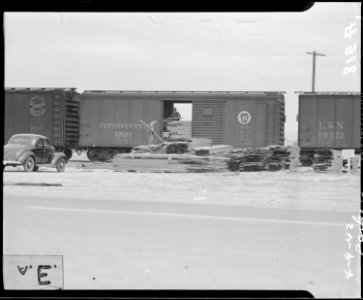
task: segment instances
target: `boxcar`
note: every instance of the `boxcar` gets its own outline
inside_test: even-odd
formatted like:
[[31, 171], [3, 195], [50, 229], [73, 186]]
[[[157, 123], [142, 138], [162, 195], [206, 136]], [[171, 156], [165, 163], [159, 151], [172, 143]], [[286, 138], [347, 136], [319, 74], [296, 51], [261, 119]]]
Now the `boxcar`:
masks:
[[360, 141], [360, 117], [361, 113], [360, 104], [360, 93], [354, 92], [320, 92], [316, 93], [308, 92], [297, 92], [299, 96], [298, 133], [298, 145], [300, 148], [300, 159], [303, 165], [309, 166], [313, 163], [328, 164], [333, 156], [332, 150], [354, 149], [356, 154], [360, 153], [361, 144]]
[[22, 133], [32, 133], [46, 136], [52, 144], [56, 147], [57, 151], [64, 151], [67, 157], [70, 158], [72, 154], [71, 149], [78, 147], [79, 135], [79, 116], [80, 100], [79, 95], [74, 88], [5, 88], [4, 119], [4, 144], [6, 144], [10, 137], [15, 134]]
[[305, 92], [297, 92], [299, 96], [298, 135], [298, 145], [304, 150], [333, 149], [360, 149], [360, 117], [361, 113], [360, 104], [360, 93], [348, 92], [321, 92], [317, 93]]
[[164, 118], [168, 117], [175, 103], [192, 103], [192, 137], [199, 138], [210, 138], [214, 144], [227, 144], [237, 147], [261, 147], [273, 144], [284, 144], [285, 109], [284, 92], [231, 92], [183, 91], [85, 91], [81, 96], [80, 133], [80, 147], [88, 148], [88, 157], [92, 160], [121, 151], [128, 151], [135, 146], [152, 142], [148, 133], [148, 127], [144, 123], [153, 125], [153, 129], [158, 135], [162, 136]]

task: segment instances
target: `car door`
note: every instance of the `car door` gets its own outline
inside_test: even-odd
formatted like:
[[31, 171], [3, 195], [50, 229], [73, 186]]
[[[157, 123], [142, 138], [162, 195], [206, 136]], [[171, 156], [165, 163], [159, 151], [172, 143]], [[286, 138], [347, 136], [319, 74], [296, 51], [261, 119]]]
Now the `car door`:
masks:
[[44, 142], [42, 138], [40, 138], [36, 143], [33, 152], [35, 156], [35, 161], [37, 164], [41, 164], [43, 162], [44, 150]]
[[44, 146], [43, 159], [43, 163], [46, 164], [50, 163], [51, 155], [51, 146], [48, 140], [46, 139], [44, 139]]

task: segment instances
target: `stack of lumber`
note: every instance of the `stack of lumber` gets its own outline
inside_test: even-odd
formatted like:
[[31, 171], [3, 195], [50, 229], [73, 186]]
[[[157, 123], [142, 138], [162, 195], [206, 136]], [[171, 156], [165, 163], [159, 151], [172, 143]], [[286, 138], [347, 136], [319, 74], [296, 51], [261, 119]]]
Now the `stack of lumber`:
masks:
[[312, 165], [314, 170], [317, 171], [326, 171], [332, 167], [333, 155], [332, 151], [328, 150], [323, 150], [325, 151], [320, 151], [315, 154], [314, 157], [314, 161]]
[[188, 143], [186, 142], [170, 142], [172, 143], [167, 143], [165, 150], [165, 153], [175, 153], [180, 154], [188, 152]]
[[214, 145], [216, 146], [211, 146], [199, 147], [195, 148], [195, 153], [196, 155], [205, 156], [225, 156], [229, 154], [230, 154], [233, 149], [233, 147], [229, 145]]
[[177, 138], [171, 139], [160, 144], [142, 145], [137, 146], [132, 149], [132, 153], [165, 153], [169, 154], [174, 153], [180, 154], [188, 152], [194, 153], [195, 149], [200, 147], [211, 146], [211, 140], [202, 138], [187, 138], [179, 137]]
[[112, 168], [118, 171], [139, 172], [164, 172], [168, 173], [187, 172], [225, 172], [229, 170], [227, 164], [228, 158], [206, 157], [201, 157], [193, 155], [181, 154], [160, 154], [138, 153], [129, 153], [127, 154], [120, 154], [114, 157], [111, 164]]
[[263, 171], [264, 169], [264, 161], [267, 156], [271, 154], [268, 148], [260, 148], [258, 149], [246, 149], [246, 151], [244, 151], [244, 155], [241, 158], [241, 162], [239, 166], [239, 171], [243, 172], [250, 171]]
[[[246, 172], [255, 171], [274, 171], [278, 170], [287, 169], [290, 167], [291, 155], [291, 147], [277, 146], [270, 146], [265, 148], [243, 149], [236, 149], [232, 151], [230, 155], [229, 154], [230, 159], [228, 163], [229, 170], [234, 171]], [[294, 156], [296, 156], [296, 151], [294, 151]]]
[[212, 140], [211, 139], [203, 138], [193, 138], [189, 139], [191, 140], [188, 147], [189, 151], [195, 153], [195, 149], [198, 148], [203, 147], [207, 147], [211, 146], [212, 142]]
[[155, 154], [166, 153], [176, 153], [181, 154], [189, 151], [188, 150], [189, 142], [181, 141], [177, 141], [179, 142], [164, 142], [160, 144], [142, 145], [137, 146], [132, 149], [133, 154], [134, 153], [151, 153]]
[[266, 170], [273, 171], [284, 169], [288, 169], [290, 164], [290, 150], [288, 147], [278, 146], [270, 146], [269, 149], [272, 153], [266, 157], [264, 161]]

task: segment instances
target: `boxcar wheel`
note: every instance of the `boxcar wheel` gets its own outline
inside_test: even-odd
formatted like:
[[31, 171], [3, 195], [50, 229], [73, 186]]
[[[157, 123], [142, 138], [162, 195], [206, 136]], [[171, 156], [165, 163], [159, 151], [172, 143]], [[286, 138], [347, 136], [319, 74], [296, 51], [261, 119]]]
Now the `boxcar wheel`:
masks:
[[65, 156], [66, 155], [68, 161], [72, 156], [72, 150], [68, 148], [67, 147], [64, 151]]
[[33, 157], [29, 156], [26, 160], [24, 164], [23, 163], [24, 169], [24, 171], [28, 172], [32, 172], [35, 167], [35, 162]]
[[56, 164], [56, 168], [58, 172], [64, 172], [65, 168], [66, 162], [65, 158], [60, 158]]
[[92, 149], [90, 150], [88, 150], [87, 153], [87, 158], [92, 162], [97, 160], [98, 158], [98, 154], [97, 156], [96, 150]]

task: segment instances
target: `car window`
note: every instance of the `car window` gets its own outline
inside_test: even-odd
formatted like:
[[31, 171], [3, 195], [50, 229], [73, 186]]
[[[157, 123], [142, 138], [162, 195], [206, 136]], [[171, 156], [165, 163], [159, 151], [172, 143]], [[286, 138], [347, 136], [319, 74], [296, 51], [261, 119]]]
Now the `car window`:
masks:
[[37, 148], [43, 148], [44, 144], [43, 139], [39, 139], [39, 140], [36, 145]]
[[29, 137], [21, 136], [16, 136], [18, 137], [14, 137], [9, 140], [9, 143], [14, 144], [30, 144], [31, 140]]
[[49, 141], [46, 139], [44, 139], [44, 145], [45, 147], [49, 147], [50, 145]]

